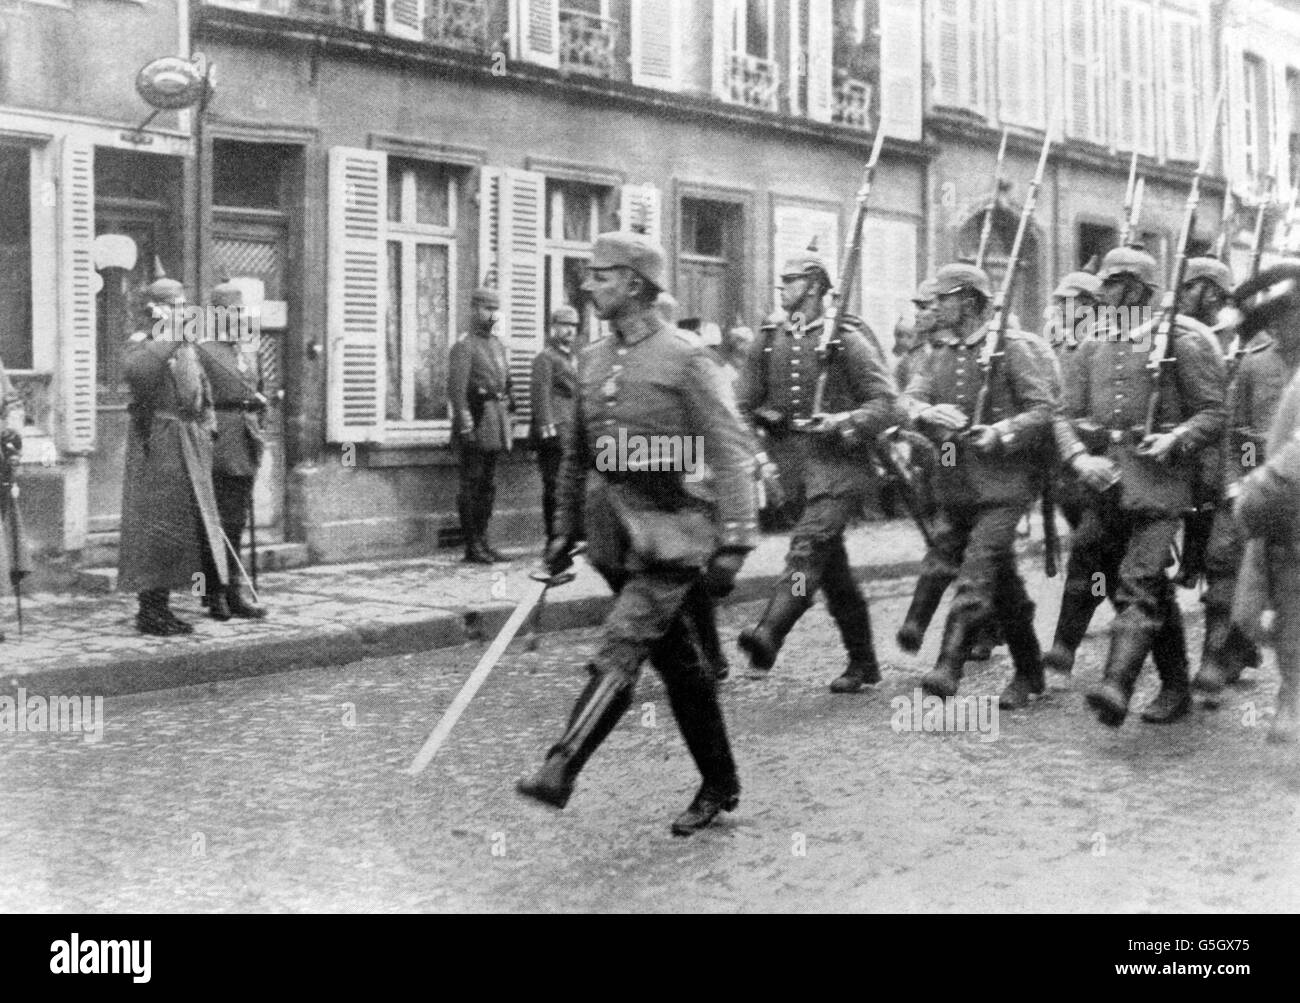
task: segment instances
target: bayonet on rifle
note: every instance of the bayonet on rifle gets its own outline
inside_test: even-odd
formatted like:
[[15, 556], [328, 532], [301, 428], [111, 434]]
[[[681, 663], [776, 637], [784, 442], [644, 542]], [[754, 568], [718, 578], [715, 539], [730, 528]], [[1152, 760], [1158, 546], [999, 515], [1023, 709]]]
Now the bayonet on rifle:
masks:
[[992, 194], [990, 204], [985, 213], [975, 263], [975, 267], [982, 268], [991, 235], [993, 219], [1002, 188], [1005, 156], [1009, 133], [1009, 129], [1004, 128], [997, 157]]

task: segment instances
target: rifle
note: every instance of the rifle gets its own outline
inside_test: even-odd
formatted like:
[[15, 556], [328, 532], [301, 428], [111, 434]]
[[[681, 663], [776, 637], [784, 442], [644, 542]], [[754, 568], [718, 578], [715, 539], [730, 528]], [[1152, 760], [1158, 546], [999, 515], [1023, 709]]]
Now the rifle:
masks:
[[985, 213], [975, 263], [975, 267], [982, 268], [991, 234], [993, 218], [1002, 189], [1003, 183], [1003, 172], [1009, 129], [1004, 128], [997, 158], [990, 206]]
[[1132, 154], [1129, 177], [1124, 204], [1125, 223], [1121, 233], [1119, 246], [1124, 247], [1133, 245], [1141, 212], [1145, 186], [1145, 177], [1139, 178], [1137, 174], [1138, 155], [1136, 151]]
[[1261, 268], [1263, 249], [1263, 234], [1266, 222], [1267, 212], [1277, 180], [1270, 176], [1267, 189], [1267, 197], [1262, 197], [1257, 210], [1252, 239], [1252, 249], [1249, 274], [1251, 278], [1258, 274]]
[[1195, 224], [1196, 213], [1199, 206], [1201, 182], [1207, 171], [1217, 136], [1216, 128], [1225, 93], [1226, 79], [1220, 87], [1214, 104], [1204, 147], [1194, 175], [1187, 200], [1179, 239], [1176, 263], [1172, 283], [1164, 295], [1160, 309], [1161, 313], [1155, 332], [1153, 347], [1148, 358], [1148, 368], [1152, 384], [1144, 428], [1144, 436], [1152, 436], [1156, 427], [1164, 374], [1176, 361], [1173, 335], [1177, 314], [1177, 294], [1185, 279], [1188, 261], [1188, 247]]

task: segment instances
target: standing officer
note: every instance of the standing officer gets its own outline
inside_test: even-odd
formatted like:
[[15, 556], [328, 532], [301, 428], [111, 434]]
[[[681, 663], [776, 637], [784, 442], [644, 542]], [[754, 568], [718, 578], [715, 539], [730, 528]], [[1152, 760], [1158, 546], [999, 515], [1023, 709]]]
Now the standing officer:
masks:
[[[232, 549], [238, 555], [245, 526], [249, 523], [253, 488], [266, 444], [260, 421], [268, 402], [260, 391], [260, 367], [256, 342], [243, 340], [248, 328], [241, 315], [243, 308], [242, 294], [238, 287], [226, 282], [213, 289], [211, 299], [214, 310], [224, 311], [219, 329], [209, 332], [211, 339], [198, 344], [198, 353], [212, 391], [218, 433], [213, 448], [213, 484], [221, 526]], [[223, 622], [233, 617], [249, 619], [264, 619], [266, 611], [245, 601], [236, 568], [232, 567], [230, 580], [224, 591], [211, 591], [207, 597], [210, 617]], [[212, 559], [209, 553], [208, 574], [213, 575]]]
[[[1268, 738], [1272, 742], [1293, 744], [1300, 740], [1300, 377], [1293, 376], [1283, 393], [1265, 445], [1266, 461], [1241, 482], [1234, 512], [1249, 542], [1232, 620], [1254, 633], [1262, 610], [1271, 609], [1276, 614], [1271, 636], [1281, 678], [1274, 721]], [[1243, 283], [1234, 296], [1245, 310], [1241, 328], [1242, 340], [1249, 340], [1254, 332], [1267, 328], [1272, 333], [1286, 372], [1295, 373], [1300, 365], [1300, 266], [1293, 262], [1269, 269]]]
[[992, 294], [988, 274], [970, 264], [949, 264], [937, 272], [936, 322], [940, 331], [930, 358], [903, 396], [902, 403], [919, 430], [935, 442], [941, 459], [934, 472], [938, 515], [933, 545], [926, 555], [911, 605], [897, 637], [900, 648], [915, 652], [948, 584], [956, 579], [957, 591], [949, 614], [937, 666], [921, 680], [928, 695], [955, 696], [971, 644], [991, 622], [1000, 624], [1016, 673], [999, 700], [1002, 708], [1026, 707], [1030, 695], [1044, 691], [1039, 645], [1033, 629], [1034, 606], [1017, 571], [1014, 549], [1016, 529], [1023, 512], [1037, 494], [1042, 438], [1050, 424], [1053, 405], [1052, 374], [1041, 363], [1039, 347], [1020, 331], [1006, 330], [1000, 346], [1003, 355], [988, 391], [990, 424], [973, 425], [975, 407], [986, 378], [979, 359], [990, 330], [986, 319]]
[[[878, 435], [901, 419], [896, 391], [876, 339], [857, 318], [845, 318], [838, 341], [818, 349], [826, 322], [821, 305], [832, 284], [823, 261], [812, 254], [789, 260], [782, 271], [782, 303], [789, 316], [778, 329], [766, 332], [758, 366], [750, 367], [741, 410], [782, 443], [777, 466], [785, 474], [782, 459], [796, 453], [800, 456], [806, 502], [792, 534], [783, 577], [777, 582], [759, 624], [740, 632], [739, 643], [756, 671], [765, 672], [771, 668], [788, 633], [822, 590], [849, 657], [845, 672], [830, 685], [833, 693], [851, 693], [880, 681], [866, 600], [852, 574], [843, 538], [846, 527], [862, 510], [872, 483], [870, 446]], [[812, 415], [817, 384], [824, 378], [823, 414]]]
[[183, 338], [190, 325], [182, 325], [184, 290], [179, 282], [163, 276], [146, 291], [153, 329], [134, 334], [124, 356], [124, 374], [131, 393], [124, 477], [118, 589], [137, 592], [139, 607], [135, 623], [142, 633], [163, 636], [193, 633], [193, 626], [175, 616], [168, 607], [171, 588], [192, 588], [195, 576], [206, 571], [205, 590], [210, 598], [224, 593], [228, 579], [226, 551], [212, 481], [213, 435], [217, 428], [210, 387], [195, 346]]
[[552, 311], [550, 333], [546, 346], [533, 360], [530, 389], [531, 399], [531, 437], [537, 453], [537, 461], [543, 484], [543, 510], [547, 543], [554, 537], [555, 495], [565, 439], [573, 420], [578, 381], [572, 352], [580, 317], [572, 306], [562, 305]]
[[[629, 707], [642, 662], [648, 657], [661, 676], [682, 736], [704, 780], [698, 794], [671, 828], [675, 835], [689, 835], [738, 805], [740, 785], [717, 696], [715, 672], [702, 637], [715, 627], [708, 595], [727, 595], [756, 535], [751, 476], [750, 437], [714, 362], [658, 314], [654, 303], [664, 280], [664, 250], [640, 234], [606, 233], [596, 238], [590, 274], [583, 287], [614, 334], [586, 348], [578, 361], [579, 394], [573, 429], [565, 442], [554, 537], [546, 551], [546, 564], [553, 575], [567, 568], [585, 495], [588, 558], [617, 594], [589, 680], [574, 709], [567, 728], [534, 778], [517, 783], [521, 794], [560, 808], [567, 803], [579, 771]], [[679, 463], [659, 464], [638, 461], [637, 442], [674, 442]], [[704, 462], [712, 473], [707, 486], [693, 477]], [[619, 443], [628, 443], [627, 456], [618, 454]]]
[[[1189, 318], [1178, 316], [1169, 347], [1175, 361], [1154, 385], [1147, 366], [1156, 320], [1139, 326], [1131, 319], [1149, 306], [1155, 287], [1156, 262], [1150, 255], [1130, 247], [1109, 251], [1101, 271], [1103, 301], [1110, 309], [1094, 334], [1075, 352], [1055, 424], [1059, 453], [1090, 493], [1082, 523], [1074, 537], [1056, 642], [1072, 654], [1100, 598], [1092, 594], [1093, 575], [1099, 572], [1116, 612], [1104, 679], [1086, 698], [1101, 722], [1115, 728], [1124, 721], [1135, 684], [1148, 654], [1154, 653], [1162, 690], [1141, 715], [1150, 723], [1168, 723], [1184, 717], [1192, 704], [1182, 621], [1166, 571], [1183, 511], [1190, 507], [1201, 451], [1220, 437], [1224, 423], [1222, 358], [1206, 328]], [[1154, 388], [1159, 390], [1154, 433], [1145, 435], [1147, 415]]]
[[459, 448], [459, 475], [458, 512], [465, 545], [464, 562], [487, 564], [507, 559], [488, 545], [487, 532], [495, 497], [495, 471], [499, 455], [512, 449], [511, 413], [514, 409], [507, 351], [503, 342], [494, 333], [499, 311], [499, 296], [495, 289], [479, 288], [471, 296], [471, 333], [461, 338], [449, 353], [449, 389], [453, 410], [452, 432]]
[[[1228, 427], [1224, 443], [1221, 469], [1223, 488], [1220, 503], [1216, 508], [1205, 563], [1206, 588], [1202, 598], [1205, 608], [1205, 637], [1200, 667], [1192, 685], [1211, 696], [1239, 678], [1245, 666], [1258, 664], [1259, 654], [1254, 644], [1232, 622], [1232, 611], [1247, 535], [1231, 511], [1231, 501], [1241, 495], [1244, 477], [1268, 461], [1269, 432], [1278, 410], [1279, 402], [1300, 361], [1300, 315], [1287, 319], [1285, 304], [1300, 305], [1300, 298], [1291, 293], [1274, 298], [1265, 311], [1256, 306], [1251, 316], [1236, 329], [1239, 349], [1229, 361], [1230, 377], [1227, 395]], [[1246, 304], [1261, 290], [1267, 290], [1285, 270], [1273, 269], [1242, 284], [1235, 298]]]

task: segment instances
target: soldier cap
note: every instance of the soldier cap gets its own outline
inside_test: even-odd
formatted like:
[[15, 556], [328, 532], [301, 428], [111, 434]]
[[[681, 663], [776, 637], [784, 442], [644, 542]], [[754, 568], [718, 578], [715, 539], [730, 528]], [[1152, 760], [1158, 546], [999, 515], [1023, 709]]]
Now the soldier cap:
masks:
[[150, 301], [162, 303], [169, 303], [179, 299], [183, 299], [185, 294], [184, 286], [179, 281], [167, 277], [163, 277], [156, 280], [147, 287], [147, 296]]
[[590, 267], [594, 272], [620, 267], [627, 268], [658, 289], [664, 289], [665, 253], [662, 247], [643, 234], [618, 232], [608, 232], [597, 236], [593, 249], [593, 257]]
[[561, 305], [553, 310], [551, 314], [551, 324], [565, 324], [578, 325], [579, 321], [579, 315], [574, 307], [567, 305]]
[[789, 258], [785, 261], [780, 272], [781, 281], [812, 276], [819, 271], [830, 288], [831, 282], [828, 264], [825, 260], [816, 254], [807, 253]]
[[223, 282], [212, 289], [211, 296], [211, 303], [213, 307], [243, 307], [242, 289], [237, 285], [230, 282]]
[[1075, 271], [1064, 276], [1052, 294], [1054, 298], [1066, 299], [1082, 295], [1090, 296], [1096, 298], [1100, 292], [1101, 282], [1095, 275], [1085, 271]]
[[1231, 293], [1233, 286], [1231, 271], [1228, 266], [1217, 258], [1209, 257], [1198, 257], [1190, 259], [1187, 263], [1184, 281], [1184, 286], [1198, 279], [1207, 279], [1226, 293]]
[[471, 298], [471, 305], [476, 307], [481, 306], [493, 309], [500, 309], [500, 296], [496, 289], [485, 287], [481, 287], [473, 291]]
[[912, 298], [913, 304], [931, 304], [936, 298], [939, 286], [935, 279], [927, 279], [920, 284]]
[[965, 289], [969, 289], [979, 293], [987, 299], [992, 299], [992, 289], [990, 279], [984, 270], [973, 265], [962, 263], [954, 263], [943, 266], [937, 273], [934, 280], [936, 287], [936, 296], [950, 295]]
[[1113, 277], [1124, 274], [1133, 275], [1149, 287], [1155, 287], [1156, 266], [1155, 258], [1143, 251], [1128, 247], [1118, 247], [1105, 254], [1098, 277], [1103, 283]]

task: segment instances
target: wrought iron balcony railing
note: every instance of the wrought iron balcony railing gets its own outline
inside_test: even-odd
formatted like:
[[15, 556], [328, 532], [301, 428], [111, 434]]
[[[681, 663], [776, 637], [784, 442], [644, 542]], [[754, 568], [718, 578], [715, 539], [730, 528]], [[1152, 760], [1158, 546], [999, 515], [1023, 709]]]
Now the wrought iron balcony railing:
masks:
[[431, 0], [425, 24], [425, 36], [427, 40], [436, 44], [472, 51], [485, 53], [491, 51], [488, 41], [490, 9], [490, 0]]
[[730, 102], [767, 110], [775, 111], [778, 107], [779, 73], [776, 62], [752, 56], [746, 53], [733, 51], [729, 55], [724, 68], [725, 76], [724, 94]]
[[618, 34], [618, 22], [579, 11], [568, 10], [561, 8], [559, 12], [560, 42], [560, 63], [562, 68], [599, 77], [609, 78], [614, 76], [615, 62], [615, 50]]
[[833, 122], [845, 125], [864, 129], [868, 128], [870, 121], [870, 108], [873, 88], [869, 83], [843, 75], [837, 72], [834, 93]]
[[[423, 31], [425, 40], [433, 44], [486, 53], [492, 50], [487, 41], [492, 0], [427, 0], [423, 8], [424, 14]], [[381, 30], [375, 19], [375, 0], [205, 0], [206, 4], [240, 10], [247, 10], [365, 30]]]

